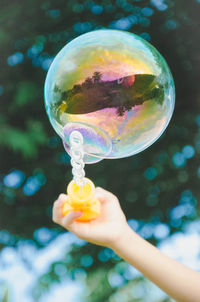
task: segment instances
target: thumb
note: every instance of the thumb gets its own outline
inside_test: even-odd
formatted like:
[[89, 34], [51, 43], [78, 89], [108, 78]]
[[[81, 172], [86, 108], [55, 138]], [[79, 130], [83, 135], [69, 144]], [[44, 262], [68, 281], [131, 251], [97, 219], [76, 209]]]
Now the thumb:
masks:
[[72, 223], [73, 223], [75, 219], [80, 217], [80, 215], [81, 217], [83, 213], [80, 211], [70, 211], [62, 220], [62, 224], [65, 228], [69, 228]]
[[95, 195], [97, 199], [99, 199], [101, 203], [107, 203], [112, 201], [116, 201], [114, 202], [118, 201], [117, 197], [112, 193], [111, 192], [104, 189], [100, 187], [96, 187]]

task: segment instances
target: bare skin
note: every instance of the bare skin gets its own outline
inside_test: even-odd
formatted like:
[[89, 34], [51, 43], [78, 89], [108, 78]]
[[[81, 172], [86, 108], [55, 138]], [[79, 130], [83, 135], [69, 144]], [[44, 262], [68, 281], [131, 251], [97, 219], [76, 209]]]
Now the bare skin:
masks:
[[55, 201], [53, 209], [53, 221], [75, 234], [79, 238], [95, 244], [108, 247], [112, 249], [122, 258], [137, 269], [144, 275], [174, 299], [179, 302], [200, 302], [200, 274], [197, 272], [170, 258], [163, 254], [155, 247], [135, 233], [129, 226], [125, 216], [120, 206], [118, 198], [110, 192], [103, 189], [97, 186], [95, 194], [101, 203], [101, 214], [97, 219], [86, 223], [74, 221], [75, 219], [81, 216], [82, 212], [72, 211], [63, 217], [62, 214], [62, 206], [68, 196], [64, 194], [60, 194], [59, 198]]

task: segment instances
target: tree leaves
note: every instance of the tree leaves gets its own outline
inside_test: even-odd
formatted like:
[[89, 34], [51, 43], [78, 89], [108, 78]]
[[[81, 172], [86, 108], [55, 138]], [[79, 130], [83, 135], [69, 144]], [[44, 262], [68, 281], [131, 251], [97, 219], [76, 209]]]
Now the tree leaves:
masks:
[[1, 127], [0, 136], [0, 143], [1, 145], [11, 149], [15, 152], [20, 153], [26, 158], [36, 157], [38, 154], [38, 147], [45, 144], [47, 141], [46, 135], [45, 135], [42, 123], [38, 121], [30, 121], [32, 120], [28, 121], [27, 126], [25, 130], [18, 129], [15, 127], [5, 125]]

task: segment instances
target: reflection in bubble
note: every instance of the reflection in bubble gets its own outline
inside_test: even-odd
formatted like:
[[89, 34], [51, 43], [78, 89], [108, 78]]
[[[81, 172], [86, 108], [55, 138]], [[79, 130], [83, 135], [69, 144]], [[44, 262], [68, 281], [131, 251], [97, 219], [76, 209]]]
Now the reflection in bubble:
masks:
[[[73, 131], [73, 127], [88, 127], [84, 134], [85, 152], [89, 155], [85, 162], [96, 162], [95, 157], [100, 160], [104, 158], [120, 158], [130, 156], [143, 150], [153, 143], [163, 132], [170, 120], [174, 106], [174, 85], [170, 71], [164, 59], [154, 47], [140, 37], [130, 33], [116, 30], [98, 30], [80, 36], [69, 43], [61, 50], [54, 60], [48, 72], [45, 84], [45, 103], [47, 112], [53, 127], [68, 146], [67, 138], [69, 134], [69, 123], [71, 126], [70, 131]], [[77, 30], [82, 30], [83, 23], [77, 24]], [[69, 146], [64, 147], [69, 151]]]

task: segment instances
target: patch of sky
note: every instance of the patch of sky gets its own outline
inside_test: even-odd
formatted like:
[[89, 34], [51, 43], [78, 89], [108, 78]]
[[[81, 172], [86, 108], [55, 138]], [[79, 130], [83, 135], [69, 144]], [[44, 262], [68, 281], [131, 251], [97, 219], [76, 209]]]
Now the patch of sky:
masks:
[[137, 231], [139, 227], [139, 222], [137, 220], [133, 219], [129, 219], [128, 221], [128, 225], [135, 231]]
[[[54, 241], [44, 248], [38, 249], [33, 248], [33, 243], [21, 239], [18, 243], [17, 248], [7, 247], [2, 249], [0, 255], [0, 277], [1, 281], [4, 281], [11, 286], [11, 300], [17, 302], [25, 301], [30, 302], [33, 300], [29, 289], [38, 282], [38, 276], [41, 276], [47, 272], [51, 264], [56, 262], [63, 258], [70, 249], [72, 244], [77, 244], [80, 240], [75, 235], [68, 233], [60, 234]], [[70, 302], [82, 301], [80, 294], [83, 289], [83, 284], [76, 281], [70, 281], [66, 282], [66, 273], [59, 283], [52, 284], [48, 292], [41, 297], [40, 301], [51, 302], [55, 301], [64, 302], [66, 301], [66, 291]], [[58, 267], [56, 272], [60, 271], [60, 278], [64, 269]], [[0, 236], [3, 234], [0, 231]], [[2, 265], [6, 263], [9, 265]], [[32, 270], [29, 270], [31, 266]], [[80, 299], [77, 297], [80, 296]]]
[[145, 224], [139, 229], [138, 234], [142, 237], [146, 239], [151, 238], [153, 234], [154, 230], [154, 225], [150, 223], [146, 223], [148, 224]]
[[173, 208], [170, 212], [170, 220], [174, 221], [182, 219], [182, 217], [189, 217], [189, 218], [194, 216], [196, 212], [194, 207], [190, 204], [187, 204], [183, 205], [179, 205]]
[[[66, 292], [67, 294], [67, 301], [74, 302], [82, 302], [83, 291], [83, 289], [85, 294], [85, 292], [84, 285], [82, 281], [73, 281], [69, 280], [63, 279], [63, 281], [55, 284], [52, 284], [51, 286], [46, 293], [40, 298], [40, 302], [53, 302], [57, 301], [62, 302], [66, 302]], [[30, 302], [26, 300], [25, 300], [23, 301]], [[19, 301], [14, 301], [17, 302]]]
[[154, 226], [153, 234], [155, 238], [159, 240], [167, 238], [170, 232], [170, 229], [168, 225], [163, 223], [160, 223]]
[[186, 224], [183, 229], [184, 233], [192, 234], [194, 231], [195, 229], [195, 233], [196, 231], [199, 235], [200, 233], [200, 219], [197, 219], [191, 222]]
[[113, 287], [117, 287], [117, 288], [123, 285], [125, 281], [123, 277], [119, 274], [112, 272], [114, 273], [110, 273], [108, 276], [108, 281], [112, 288]]
[[53, 239], [54, 239], [57, 233], [58, 232], [56, 232], [45, 227], [41, 227], [41, 228], [35, 230], [33, 236], [34, 239], [41, 244], [47, 245], [45, 244], [47, 244]]
[[[192, 222], [188, 224], [187, 232], [182, 233], [178, 232], [171, 236], [167, 239], [160, 243], [158, 247], [163, 253], [172, 258], [190, 267], [195, 270], [200, 267], [200, 256], [199, 252], [200, 248], [200, 239], [198, 231], [195, 228], [195, 222]], [[189, 229], [190, 227], [190, 231], [188, 231]]]
[[[53, 302], [57, 301], [62, 302], [66, 302], [66, 292], [67, 294], [67, 299], [71, 302], [82, 302], [82, 294], [85, 290], [83, 281], [72, 280], [66, 279], [65, 266], [59, 261], [65, 257], [71, 249], [72, 244], [76, 244], [79, 240], [76, 236], [71, 233], [63, 233], [65, 234], [60, 234], [49, 244], [43, 248], [39, 249], [25, 248], [25, 244], [30, 245], [30, 242], [26, 243], [23, 240], [23, 244], [19, 250], [9, 247], [3, 248], [0, 253], [0, 275], [1, 283], [8, 284], [14, 301], [19, 302], [23, 301], [30, 302], [33, 300], [29, 289], [32, 288], [33, 284], [37, 284], [38, 276], [41, 276], [47, 272], [53, 263], [57, 262], [55, 266], [55, 273], [60, 276], [61, 280], [52, 284], [46, 293], [40, 297], [40, 302]], [[200, 248], [200, 239], [199, 235], [200, 229], [200, 220], [195, 220], [197, 221], [187, 223], [184, 227], [184, 233], [178, 232], [163, 240], [159, 243], [158, 248], [166, 255], [196, 270], [200, 267], [200, 256], [199, 252]], [[123, 284], [124, 280], [131, 280], [142, 275], [137, 270], [130, 265], [128, 265], [125, 269], [121, 278], [118, 276], [111, 277], [110, 280], [114, 287], [118, 284]], [[148, 282], [148, 301], [155, 301], [155, 291], [151, 289], [151, 284]], [[26, 254], [26, 260], [30, 262], [32, 269], [23, 261], [24, 253]], [[82, 271], [76, 272], [76, 274], [81, 276]], [[4, 234], [0, 230], [0, 238]], [[3, 265], [4, 262], [8, 263], [9, 260], [9, 265]], [[116, 301], [124, 301], [122, 299]], [[85, 273], [83, 270], [83, 277]]]
[[54, 268], [54, 272], [57, 273], [55, 274], [62, 278], [63, 276], [64, 278], [67, 274], [67, 270], [66, 266], [61, 263], [56, 263], [58, 264], [55, 264]]
[[126, 280], [131, 280], [137, 277], [137, 276], [141, 276], [141, 273], [132, 266], [128, 264], [127, 268], [125, 270], [123, 275]]

